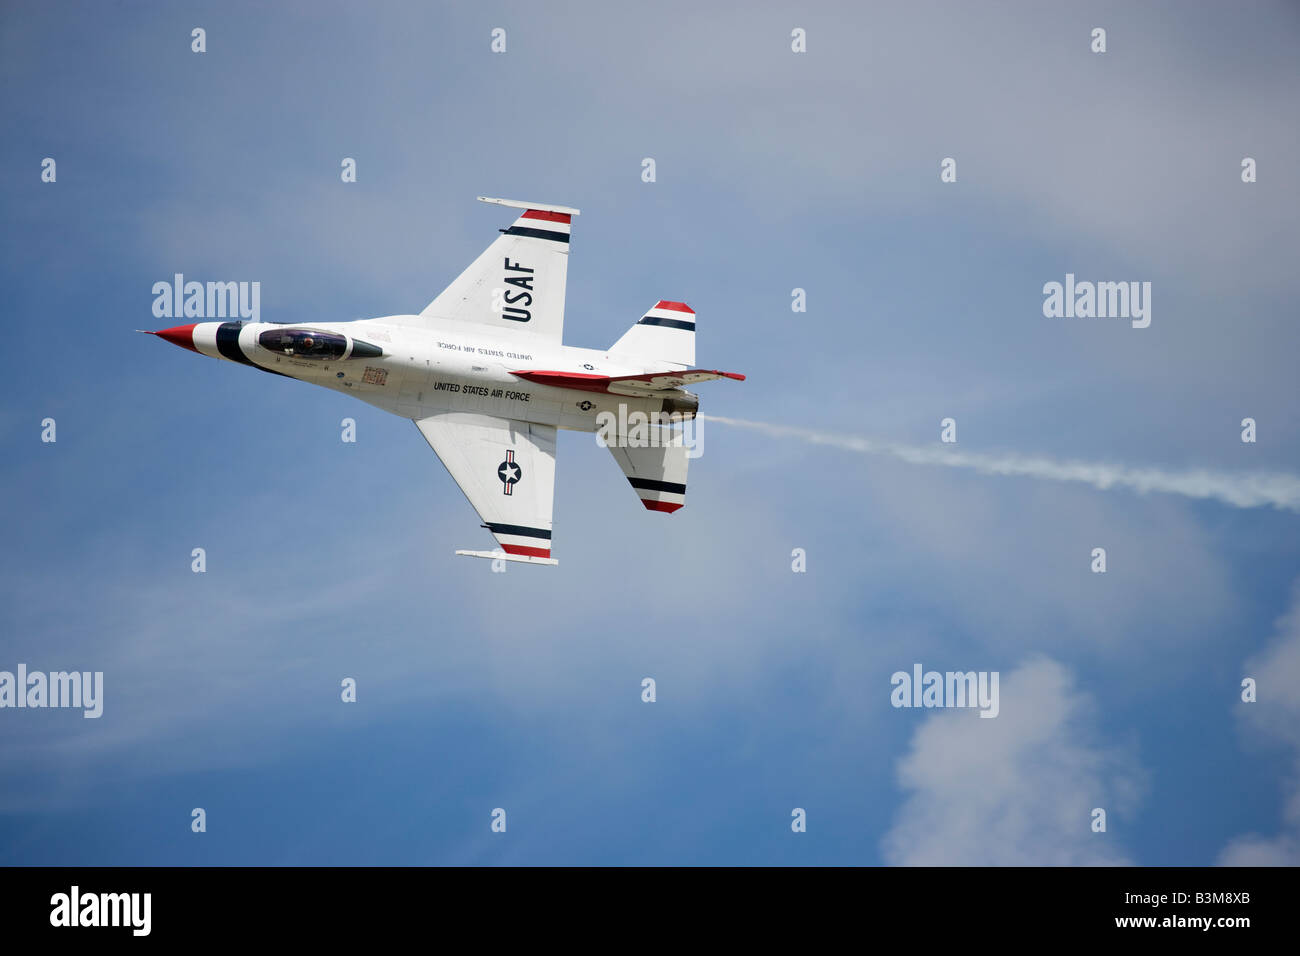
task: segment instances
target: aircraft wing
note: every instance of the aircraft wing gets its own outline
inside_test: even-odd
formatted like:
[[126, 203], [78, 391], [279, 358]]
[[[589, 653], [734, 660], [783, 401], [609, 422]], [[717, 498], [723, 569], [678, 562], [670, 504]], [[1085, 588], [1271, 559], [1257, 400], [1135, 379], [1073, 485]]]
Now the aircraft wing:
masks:
[[459, 320], [513, 332], [530, 331], [558, 344], [562, 339], [571, 220], [579, 211], [570, 207], [479, 197], [481, 201], [524, 210], [512, 224], [463, 273], [420, 313], [420, 320]]
[[548, 564], [559, 563], [550, 557], [555, 469], [556, 427], [525, 423], [482, 414], [450, 411], [417, 420], [416, 425], [464, 493], [505, 554], [486, 551], [456, 551], [460, 554]]

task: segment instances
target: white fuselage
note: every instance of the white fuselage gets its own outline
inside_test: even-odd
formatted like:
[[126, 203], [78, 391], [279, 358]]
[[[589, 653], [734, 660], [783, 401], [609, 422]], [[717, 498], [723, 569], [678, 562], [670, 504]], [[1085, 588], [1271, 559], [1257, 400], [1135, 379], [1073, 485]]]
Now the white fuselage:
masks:
[[[649, 416], [665, 410], [663, 397], [646, 398], [533, 383], [510, 374], [515, 371], [551, 371], [593, 376], [635, 375], [654, 370], [650, 366], [629, 364], [624, 356], [614, 359], [604, 351], [560, 346], [525, 331], [507, 336], [492, 328], [455, 320], [415, 325], [411, 316], [393, 316], [357, 321], [291, 324], [202, 322], [193, 327], [193, 347], [203, 355], [242, 363], [349, 394], [393, 414], [418, 421], [432, 414], [461, 411], [579, 431], [596, 431], [598, 414], [640, 411]], [[258, 344], [263, 332], [282, 329], [307, 329], [347, 337], [348, 344], [342, 358], [309, 358]], [[383, 355], [369, 357], [355, 356], [357, 341], [377, 347]], [[693, 417], [693, 409], [674, 408], [686, 418]]]

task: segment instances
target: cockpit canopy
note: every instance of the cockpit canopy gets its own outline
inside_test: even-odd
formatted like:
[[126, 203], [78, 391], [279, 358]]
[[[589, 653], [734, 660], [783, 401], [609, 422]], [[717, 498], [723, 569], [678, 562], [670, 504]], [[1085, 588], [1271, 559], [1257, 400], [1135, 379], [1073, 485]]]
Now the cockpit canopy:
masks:
[[287, 328], [278, 328], [262, 332], [258, 338], [259, 345], [269, 350], [294, 356], [298, 358], [329, 360], [341, 359], [347, 350], [347, 338], [341, 335], [305, 329]]

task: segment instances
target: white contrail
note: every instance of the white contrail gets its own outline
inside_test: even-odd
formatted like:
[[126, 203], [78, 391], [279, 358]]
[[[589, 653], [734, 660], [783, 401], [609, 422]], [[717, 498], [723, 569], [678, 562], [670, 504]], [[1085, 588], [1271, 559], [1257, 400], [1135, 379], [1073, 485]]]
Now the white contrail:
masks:
[[914, 446], [825, 433], [804, 428], [700, 414], [700, 419], [758, 431], [777, 437], [789, 437], [866, 454], [884, 455], [909, 463], [971, 469], [984, 474], [1022, 476], [1053, 480], [1083, 482], [1102, 490], [1123, 486], [1140, 492], [1155, 491], [1202, 499], [1214, 499], [1240, 508], [1271, 505], [1277, 508], [1300, 511], [1300, 477], [1284, 473], [1228, 473], [1203, 470], [1172, 472], [1159, 469], [1072, 461], [1060, 461], [1034, 456], [970, 453], [944, 447]]

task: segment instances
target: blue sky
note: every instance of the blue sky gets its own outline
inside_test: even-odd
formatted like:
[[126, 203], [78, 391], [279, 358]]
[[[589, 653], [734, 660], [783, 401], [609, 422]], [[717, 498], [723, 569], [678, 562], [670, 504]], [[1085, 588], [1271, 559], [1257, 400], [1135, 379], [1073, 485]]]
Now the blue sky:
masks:
[[[565, 343], [612, 344], [657, 298], [683, 299], [699, 313], [699, 362], [750, 376], [699, 387], [704, 412], [935, 447], [942, 417], [957, 419], [960, 450], [1230, 473], [1300, 473], [1296, 317], [1298, 16], [1287, 4], [1257, 4], [1249, 15], [1207, 4], [998, 5], [687, 5], [91, 5], [68, 9], [19, 2], [0, 13], [5, 297], [11, 376], [2, 408], [0, 668], [103, 670], [104, 717], [57, 710], [0, 710], [0, 861], [9, 864], [775, 864], [1300, 862], [1300, 515], [1291, 511], [916, 465], [707, 424], [686, 508], [670, 517], [645, 512], [591, 436], [560, 437], [553, 569], [518, 566], [501, 575], [453, 550], [489, 546], [476, 518], [413, 425], [335, 394], [198, 357], [149, 338], [154, 281], [259, 280], [266, 321], [333, 321], [420, 310], [507, 224], [478, 194], [575, 205]], [[889, 676], [918, 662], [938, 670], [999, 670], [1001, 715], [891, 708]], [[1152, 324], [1044, 318], [1041, 288], [1065, 276], [1153, 283]], [[305, 494], [335, 520], [296, 524], [277, 505]], [[357, 419], [357, 444], [339, 442], [342, 417]], [[1088, 571], [1095, 546], [1108, 549], [1107, 574]], [[1259, 702], [1240, 702], [1244, 676], [1259, 680]], [[1090, 832], [1090, 809], [1108, 809], [1107, 833]], [[1257, 159], [1259, 182], [1240, 182], [1242, 157]], [[357, 679], [358, 703], [339, 701], [343, 677]], [[190, 832], [191, 808], [207, 810], [208, 832]], [[957, 158], [958, 182], [939, 182], [945, 156]], [[1107, 53], [1088, 50], [1095, 26], [1107, 28]], [[358, 182], [340, 182], [342, 158], [357, 159]], [[808, 832], [790, 832], [793, 807], [807, 809]], [[507, 53], [490, 52], [492, 28], [507, 30]], [[792, 28], [807, 30], [807, 53], [790, 52]], [[42, 158], [57, 160], [57, 183], [40, 182]], [[192, 548], [207, 550], [207, 573], [190, 572]], [[1239, 441], [1245, 416], [1258, 421], [1258, 442]], [[207, 30], [207, 53], [190, 52], [193, 27]], [[489, 832], [494, 807], [508, 813], [507, 833]], [[791, 573], [791, 549], [807, 551], [807, 573]], [[658, 701], [641, 702], [642, 678], [656, 679]], [[57, 420], [57, 443], [40, 442], [44, 418]], [[790, 310], [794, 287], [807, 290], [808, 312]]]

